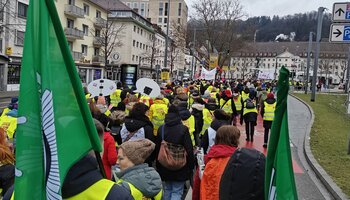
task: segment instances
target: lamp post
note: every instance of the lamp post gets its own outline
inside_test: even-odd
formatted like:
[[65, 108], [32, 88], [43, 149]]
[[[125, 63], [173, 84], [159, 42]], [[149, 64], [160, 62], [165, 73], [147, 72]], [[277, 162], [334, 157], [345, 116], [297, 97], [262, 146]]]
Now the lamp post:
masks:
[[168, 4], [167, 8], [166, 8], [168, 12], [167, 13], [167, 29], [165, 41], [165, 48], [164, 63], [164, 68], [167, 68], [167, 62], [168, 58], [167, 60], [168, 54], [168, 45], [169, 41], [168, 43], [169, 37], [169, 24], [170, 18], [169, 20], [170, 12], [170, 0], [168, 0]]

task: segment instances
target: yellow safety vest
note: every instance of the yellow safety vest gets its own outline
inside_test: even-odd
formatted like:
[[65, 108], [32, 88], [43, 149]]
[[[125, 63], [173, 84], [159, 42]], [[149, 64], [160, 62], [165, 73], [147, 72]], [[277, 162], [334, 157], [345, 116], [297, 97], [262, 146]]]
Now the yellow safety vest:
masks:
[[244, 101], [249, 98], [249, 93], [247, 94], [244, 92], [242, 92], [242, 96], [241, 94], [243, 101]]
[[148, 96], [144, 95], [142, 95], [139, 101], [143, 103], [149, 107], [150, 107], [150, 99], [152, 99]]
[[246, 102], [244, 102], [244, 107], [243, 116], [248, 113], [255, 112], [253, 113], [258, 113], [256, 107], [252, 108], [246, 108]]
[[234, 103], [237, 111], [238, 112], [242, 110], [242, 104], [241, 100], [242, 98], [240, 94], [237, 98], [233, 98]]
[[154, 128], [153, 132], [155, 136], [157, 136], [157, 132], [159, 127], [164, 124], [165, 115], [166, 115], [168, 111], [168, 107], [167, 106], [164, 102], [163, 100], [155, 100], [154, 104], [150, 106], [150, 117], [149, 117], [151, 122], [153, 123], [154, 127]]
[[195, 146], [195, 140], [194, 136], [195, 126], [195, 119], [193, 115], [192, 115], [186, 120], [181, 121], [183, 122], [183, 123], [189, 130], [190, 135], [193, 146]]
[[1, 117], [0, 118], [0, 127], [3, 128], [3, 129], [7, 135], [9, 139], [13, 139], [13, 136], [16, 130], [17, 126], [17, 118], [5, 115]]
[[119, 184], [123, 182], [127, 183], [129, 187], [131, 195], [133, 196], [134, 200], [153, 200], [151, 199], [157, 200], [161, 200], [163, 195], [163, 191], [162, 190], [155, 196], [151, 198], [148, 198], [143, 195], [141, 191], [136, 188], [135, 186], [130, 183], [126, 181], [124, 181], [121, 179], [120, 178], [117, 182], [117, 184]]
[[104, 114], [107, 116], [110, 116], [111, 112], [111, 111], [107, 109]]
[[204, 108], [203, 111], [203, 127], [201, 131], [201, 134], [204, 135], [205, 131], [209, 128], [212, 122], [213, 113], [209, 110], [206, 108]]
[[263, 120], [268, 121], [273, 121], [274, 119], [274, 113], [276, 106], [276, 102], [273, 104], [268, 104], [265, 100], [264, 102], [264, 115]]
[[120, 95], [121, 95], [122, 90], [120, 89], [116, 89], [116, 91], [111, 94], [110, 97], [111, 102], [110, 102], [113, 107], [117, 107], [118, 105], [121, 101]]
[[70, 200], [83, 200], [81, 199], [88, 200], [105, 200], [110, 190], [113, 186], [115, 183], [112, 181], [105, 179], [101, 179], [82, 192], [72, 197], [68, 198], [65, 199]]
[[12, 110], [8, 108], [5, 108], [2, 112], [1, 116], [0, 117], [6, 116], [4, 115], [6, 114], [10, 111]]
[[232, 102], [232, 101], [230, 98], [227, 102], [223, 99], [220, 99], [220, 103], [221, 109], [225, 111], [227, 114], [231, 114], [233, 113], [231, 104]]

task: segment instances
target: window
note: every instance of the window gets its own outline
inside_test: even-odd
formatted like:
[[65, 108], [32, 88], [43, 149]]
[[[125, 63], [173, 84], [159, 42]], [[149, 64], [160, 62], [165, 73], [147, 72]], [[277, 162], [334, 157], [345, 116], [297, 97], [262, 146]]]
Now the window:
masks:
[[136, 45], [137, 49], [139, 45], [139, 42], [137, 42]]
[[68, 42], [68, 44], [70, 51], [73, 51], [73, 42]]
[[158, 21], [158, 23], [162, 23], [163, 19], [161, 18], [159, 18]]
[[139, 35], [140, 29], [140, 28], [138, 27], [137, 32]]
[[133, 6], [134, 10], [135, 8], [138, 9], [138, 3], [134, 2]]
[[74, 28], [74, 20], [68, 19], [67, 17], [67, 27], [70, 28]]
[[130, 7], [131, 7], [131, 5], [128, 1], [127, 6]]
[[143, 29], [141, 29], [141, 35], [143, 35]]
[[82, 51], [81, 51], [83, 55], [87, 56], [88, 46], [87, 45], [83, 45], [82, 43], [81, 48]]
[[94, 55], [97, 56], [99, 55], [100, 49], [98, 48], [94, 48]]
[[85, 15], [89, 15], [89, 6], [85, 4], [83, 4], [84, 13]]
[[182, 3], [179, 3], [178, 14], [178, 16], [181, 16], [182, 8]]
[[83, 32], [85, 36], [88, 36], [89, 27], [87, 25], [83, 24]]
[[18, 2], [18, 17], [22, 18], [26, 18], [28, 5], [24, 4], [25, 3]]
[[100, 37], [101, 33], [101, 31], [97, 29], [95, 31], [95, 37]]
[[24, 32], [20, 31], [17, 30], [16, 33], [16, 45], [23, 46], [24, 44]]
[[164, 23], [167, 23], [167, 18], [164, 18]]
[[10, 84], [19, 84], [20, 78], [20, 72], [21, 66], [17, 65], [13, 65], [9, 64], [8, 67], [8, 78], [7, 83]]
[[138, 62], [138, 56], [136, 56], [136, 62]]
[[101, 12], [97, 10], [96, 11], [96, 18], [101, 18]]
[[68, 0], [68, 4], [71, 5], [75, 5], [75, 0]]
[[168, 3], [165, 3], [165, 10], [164, 15], [167, 16], [168, 16]]
[[144, 44], [143, 44], [143, 48], [144, 50], [146, 45]]
[[135, 55], [132, 55], [132, 61], [134, 61], [135, 57]]
[[159, 4], [159, 16], [163, 16], [163, 4], [161, 1]]
[[140, 41], [140, 49], [142, 49], [142, 43]]
[[141, 14], [140, 12], [141, 16], [145, 16], [145, 4], [143, 3], [141, 3], [141, 10], [140, 8]]
[[181, 24], [181, 18], [178, 18], [178, 24]]
[[136, 26], [134, 26], [134, 32], [136, 32]]

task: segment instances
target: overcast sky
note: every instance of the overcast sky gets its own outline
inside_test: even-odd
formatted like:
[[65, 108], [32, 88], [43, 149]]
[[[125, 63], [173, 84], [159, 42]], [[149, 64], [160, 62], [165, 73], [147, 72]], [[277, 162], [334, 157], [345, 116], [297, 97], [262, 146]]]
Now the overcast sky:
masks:
[[[323, 7], [327, 8], [326, 12], [332, 13], [332, 11], [334, 0], [240, 0], [243, 7], [243, 11], [250, 17], [255, 16], [271, 16], [275, 15], [284, 16], [289, 14], [302, 13], [312, 11], [317, 11], [318, 7]], [[193, 10], [192, 6], [193, 2], [198, 0], [184, 0], [187, 2], [189, 9], [189, 16], [192, 16]], [[340, 2], [346, 2], [344, 1], [339, 1]]]

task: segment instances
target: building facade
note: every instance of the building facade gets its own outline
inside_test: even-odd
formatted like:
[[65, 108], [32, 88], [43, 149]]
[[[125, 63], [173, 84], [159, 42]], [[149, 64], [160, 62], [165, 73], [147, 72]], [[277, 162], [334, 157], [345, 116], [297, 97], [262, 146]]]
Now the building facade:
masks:
[[[269, 71], [274, 74], [277, 80], [280, 67], [285, 66], [290, 70], [292, 79], [299, 81], [304, 81], [307, 67], [307, 52], [308, 42], [268, 42], [262, 43], [250, 43], [246, 45], [246, 47], [236, 52], [234, 56], [231, 59], [231, 70], [234, 78], [243, 79], [252, 78], [259, 71]], [[326, 42], [321, 42], [318, 71], [317, 75], [319, 81], [330, 86], [332, 84], [337, 85], [345, 82], [346, 78], [346, 71], [348, 63], [348, 45], [342, 44], [337, 44]], [[314, 60], [315, 45], [314, 44], [310, 56], [311, 56], [310, 63], [309, 80], [312, 79]]]
[[148, 19], [149, 7], [149, 0], [122, 0], [123, 3], [136, 12], [143, 17], [147, 19]]

